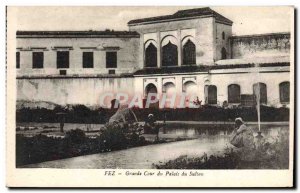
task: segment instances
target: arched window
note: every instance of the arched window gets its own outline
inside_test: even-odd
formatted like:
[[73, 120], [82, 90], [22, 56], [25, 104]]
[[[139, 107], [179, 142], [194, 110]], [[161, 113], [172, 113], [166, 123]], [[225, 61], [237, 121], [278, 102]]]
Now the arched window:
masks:
[[189, 39], [183, 46], [183, 65], [195, 65], [196, 63], [196, 47], [194, 43]]
[[151, 42], [146, 49], [145, 52], [145, 67], [157, 67], [157, 49]]
[[185, 82], [183, 85], [183, 92], [184, 92], [188, 95], [196, 95], [198, 91], [197, 86], [197, 84], [196, 83], [192, 81], [187, 81], [189, 82]]
[[223, 47], [221, 51], [221, 57], [222, 61], [223, 59], [227, 59], [227, 56], [226, 49]]
[[[151, 100], [154, 101], [158, 98], [157, 91], [157, 87], [153, 84], [151, 83], [147, 85], [145, 89], [145, 93], [144, 108], [146, 104], [147, 105], [147, 100]], [[152, 108], [157, 108], [159, 104], [158, 102], [154, 103], [152, 103], [148, 104], [149, 106], [147, 107]], [[150, 92], [151, 94], [149, 97]]]
[[232, 84], [228, 86], [228, 103], [240, 103], [241, 101], [240, 90], [240, 86], [236, 84]]
[[253, 93], [256, 99], [259, 98], [260, 98], [260, 104], [267, 104], [267, 88], [266, 84], [262, 83], [257, 83], [253, 85]]
[[157, 93], [157, 89], [155, 85], [151, 83], [147, 85], [145, 89], [146, 96], [148, 96], [149, 93]]
[[192, 81], [188, 81], [183, 84], [183, 92], [185, 93], [186, 97], [185, 107], [190, 107], [190, 103], [191, 104], [195, 105], [196, 100], [200, 106], [201, 102], [202, 103], [199, 98], [198, 87], [196, 83]]
[[225, 40], [225, 32], [222, 32], [222, 39]]
[[174, 83], [170, 82], [168, 82], [164, 84], [162, 89], [163, 93], [172, 94], [176, 91], [175, 88], [175, 87]]
[[217, 87], [214, 85], [205, 85], [205, 103], [208, 104], [217, 104]]
[[168, 67], [169, 66], [177, 66], [178, 64], [178, 53], [177, 46], [173, 44], [169, 41], [169, 43], [162, 47], [162, 66]]
[[279, 84], [280, 98], [280, 102], [283, 103], [289, 103], [290, 101], [290, 82], [286, 81], [287, 82], [283, 82]]
[[[175, 97], [176, 93], [176, 89], [175, 84], [171, 82], [168, 82], [164, 84], [162, 88], [163, 93], [165, 94], [168, 99], [170, 99], [174, 97]], [[173, 105], [170, 101], [166, 101], [164, 104], [162, 103], [163, 104], [165, 108], [173, 108], [174, 106], [174, 102]]]

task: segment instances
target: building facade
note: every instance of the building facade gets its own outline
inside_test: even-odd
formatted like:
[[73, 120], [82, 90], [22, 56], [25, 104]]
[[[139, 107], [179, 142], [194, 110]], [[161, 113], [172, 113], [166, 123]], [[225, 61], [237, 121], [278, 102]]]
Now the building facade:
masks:
[[232, 21], [209, 8], [200, 8], [198, 9], [182, 10], [170, 15], [132, 20], [128, 22], [129, 31], [17, 31], [17, 49], [16, 53], [18, 100], [46, 101], [63, 105], [70, 104], [78, 104], [95, 105], [99, 104], [99, 97], [105, 92], [124, 92], [130, 95], [139, 94], [145, 98], [150, 93], [179, 95], [183, 93], [196, 96], [204, 104], [233, 107], [241, 105], [248, 106], [254, 104], [255, 92], [259, 93], [261, 103], [270, 106], [289, 106], [290, 72], [290, 33], [280, 33], [240, 36], [232, 36]]

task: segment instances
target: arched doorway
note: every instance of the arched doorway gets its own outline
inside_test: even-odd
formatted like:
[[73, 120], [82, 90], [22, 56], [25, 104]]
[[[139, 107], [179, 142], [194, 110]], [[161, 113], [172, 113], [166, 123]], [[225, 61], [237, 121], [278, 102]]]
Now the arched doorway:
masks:
[[155, 45], [152, 44], [154, 43], [150, 43], [146, 49], [145, 52], [145, 67], [157, 67], [157, 49]]
[[241, 101], [240, 86], [237, 84], [232, 84], [228, 86], [228, 103], [240, 103]]
[[169, 41], [166, 45], [162, 47], [162, 66], [166, 67], [171, 66], [177, 66], [178, 64], [178, 53], [177, 46], [171, 43], [171, 41]]
[[[144, 108], [146, 105], [147, 99], [149, 103], [149, 108], [158, 108], [159, 104], [158, 100], [156, 103], [152, 103], [152, 102], [150, 104], [150, 100], [153, 101], [156, 101], [158, 98], [157, 92], [157, 88], [154, 84], [150, 83], [146, 86], [145, 91], [145, 98], [143, 104]], [[151, 94], [150, 96], [148, 95]]]
[[280, 100], [281, 103], [289, 103], [290, 101], [290, 82], [288, 81], [284, 82], [283, 82], [279, 84]]
[[217, 104], [217, 87], [214, 85], [205, 85], [205, 104]]
[[187, 101], [186, 99], [185, 105], [186, 107], [190, 107], [191, 102], [193, 104], [201, 105], [202, 101], [201, 102], [199, 98], [198, 97], [198, 88], [196, 83], [192, 81], [187, 81], [189, 82], [184, 83], [183, 88], [183, 92], [185, 93], [186, 97]]
[[157, 93], [157, 89], [155, 85], [151, 83], [147, 85], [145, 89], [145, 93], [146, 99], [149, 94], [150, 93], [158, 94]]
[[227, 59], [227, 53], [225, 48], [223, 47], [221, 51], [221, 57], [222, 61], [223, 59]]

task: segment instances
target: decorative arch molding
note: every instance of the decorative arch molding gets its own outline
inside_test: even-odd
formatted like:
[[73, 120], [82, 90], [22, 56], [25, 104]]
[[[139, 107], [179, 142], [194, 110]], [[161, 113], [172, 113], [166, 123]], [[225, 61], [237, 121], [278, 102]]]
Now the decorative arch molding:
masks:
[[182, 83], [183, 85], [188, 82], [195, 82], [193, 83], [197, 84], [197, 80], [196, 76], [192, 76], [194, 77], [183, 77], [182, 79]]
[[175, 86], [175, 83], [173, 82], [167, 82], [162, 85], [164, 86], [171, 85]]
[[204, 85], [206, 86], [207, 84], [207, 86], [211, 84], [211, 82], [210, 77], [205, 77], [204, 80]]
[[[187, 80], [189, 81], [184, 82], [182, 88], [182, 92], [186, 93], [189, 87], [193, 87], [196, 88], [197, 86], [196, 82], [192, 80]], [[193, 92], [196, 93], [198, 92], [198, 89], [197, 89]]]
[[158, 48], [158, 44], [156, 40], [152, 39], [149, 39], [145, 41], [144, 45], [144, 49], [146, 49], [151, 43], [157, 48]]
[[174, 83], [172, 84], [177, 85], [175, 84], [176, 82], [175, 77], [169, 77], [167, 78], [162, 78], [162, 85], [165, 85], [167, 83]]
[[181, 41], [182, 46], [185, 45], [188, 40], [192, 41], [196, 46], [196, 41], [194, 37], [191, 35], [186, 35], [188, 36], [184, 36]]
[[145, 78], [143, 81], [143, 86], [144, 96], [147, 96], [147, 91], [146, 93], [147, 87], [148, 85], [153, 84], [157, 89], [158, 87], [158, 82], [157, 78]]
[[[170, 89], [174, 88], [174, 90], [176, 89], [176, 85], [172, 82], [167, 82], [163, 84], [162, 88], [162, 92], [165, 93], [169, 90], [168, 89], [172, 88]], [[175, 92], [177, 91], [175, 91], [173, 91]]]
[[201, 77], [202, 82], [203, 80], [204, 85], [208, 85], [211, 84], [211, 80], [212, 82], [211, 78], [212, 74], [204, 74], [202, 79]]
[[175, 45], [178, 46], [178, 41], [176, 37], [172, 35], [168, 35], [164, 36], [161, 40], [161, 47], [165, 46], [166, 45], [170, 42]]
[[196, 82], [192, 80], [190, 80], [186, 81], [183, 85], [192, 84], [196, 84]]

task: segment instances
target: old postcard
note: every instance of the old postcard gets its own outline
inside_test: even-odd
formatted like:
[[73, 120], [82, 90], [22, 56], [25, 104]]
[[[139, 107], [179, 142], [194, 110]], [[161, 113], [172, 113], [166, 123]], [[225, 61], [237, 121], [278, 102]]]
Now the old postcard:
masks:
[[264, 7], [113, 7], [18, 7], [8, 6], [7, 12], [7, 186], [12, 187], [292, 187], [294, 166], [294, 9], [290, 6]]

